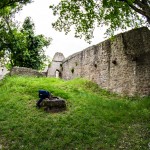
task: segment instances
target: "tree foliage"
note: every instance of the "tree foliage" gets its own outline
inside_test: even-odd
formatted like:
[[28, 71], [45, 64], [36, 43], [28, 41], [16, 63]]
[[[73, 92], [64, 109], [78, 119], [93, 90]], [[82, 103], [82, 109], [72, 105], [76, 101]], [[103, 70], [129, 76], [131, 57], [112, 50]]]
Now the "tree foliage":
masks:
[[46, 38], [45, 36], [41, 34], [42, 35], [35, 35], [35, 28], [34, 30], [35, 26], [33, 22], [32, 22], [30, 17], [27, 17], [24, 22], [22, 27], [21, 31], [24, 35], [26, 40], [26, 48], [28, 51], [28, 52], [26, 51], [25, 55], [27, 56], [23, 58], [26, 58], [25, 62], [26, 66], [27, 67], [35, 69], [40, 69], [42, 66], [44, 62], [47, 58], [46, 57], [45, 52], [43, 48], [49, 46], [51, 40], [50, 38]]
[[0, 9], [3, 9], [9, 6], [13, 7], [17, 7], [16, 6], [21, 4], [26, 5], [24, 4], [30, 3], [33, 1], [31, 0], [0, 0]]
[[100, 26], [101, 27], [105, 25], [107, 28], [106, 34], [109, 35], [113, 35], [115, 31], [121, 28], [121, 29], [126, 30], [128, 27], [133, 28], [145, 25], [147, 21], [147, 26], [149, 26], [150, 24], [150, 1], [148, 0], [63, 0], [56, 6], [53, 5], [49, 7], [53, 10], [54, 15], [58, 16], [57, 22], [53, 23], [53, 27], [57, 30], [61, 31], [64, 30], [67, 34], [70, 30], [72, 25], [75, 29], [75, 35], [76, 37], [80, 37], [80, 39], [83, 35], [87, 41], [93, 37], [93, 31], [96, 25]]
[[49, 45], [51, 39], [49, 38], [44, 37], [44, 35], [35, 35], [34, 27], [34, 23], [31, 20], [31, 18], [26, 18], [23, 25], [21, 29], [17, 26], [15, 22], [13, 21], [15, 13], [22, 9], [22, 8], [25, 4], [30, 3], [33, 1], [31, 0], [1, 0], [0, 3], [0, 57], [2, 61], [6, 63], [6, 62], [10, 61], [10, 67], [16, 66], [29, 67], [35, 69], [41, 69], [41, 68], [43, 64], [46, 59], [45, 53], [43, 48]]
[[47, 38], [43, 35], [35, 35], [34, 26], [34, 24], [29, 17], [26, 18], [21, 29], [20, 30], [12, 20], [11, 22], [11, 18], [2, 17], [0, 24], [1, 25], [0, 32], [1, 37], [0, 40], [1, 53], [3, 54], [3, 53], [9, 58], [11, 67], [16, 66], [26, 67], [36, 69], [41, 69], [42, 65], [43, 65], [45, 60], [46, 60], [45, 52], [43, 48], [46, 46], [48, 46], [50, 43], [51, 38]]
[[10, 16], [13, 17], [14, 17], [14, 14], [20, 10], [22, 9], [22, 7], [28, 3], [30, 3], [33, 1], [31, 0], [1, 0], [0, 3], [0, 20], [2, 16], [3, 17], [7, 15], [10, 17]]

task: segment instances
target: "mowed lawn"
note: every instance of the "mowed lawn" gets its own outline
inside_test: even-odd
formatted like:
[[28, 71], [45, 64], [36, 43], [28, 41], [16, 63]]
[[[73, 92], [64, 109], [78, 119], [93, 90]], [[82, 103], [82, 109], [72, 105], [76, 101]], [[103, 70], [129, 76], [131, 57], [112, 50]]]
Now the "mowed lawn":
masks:
[[[131, 98], [118, 96], [116, 95], [100, 89], [97, 85], [89, 81], [82, 79], [76, 79], [69, 81], [51, 78], [39, 78], [15, 76], [9, 77], [9, 76], [0, 81], [0, 149], [13, 150], [93, 150], [149, 150], [148, 143], [150, 143], [150, 97], [140, 98]], [[45, 89], [57, 96], [64, 98], [67, 103], [67, 111], [56, 113], [48, 113], [41, 109], [37, 109], [35, 105], [38, 98], [38, 90]]]

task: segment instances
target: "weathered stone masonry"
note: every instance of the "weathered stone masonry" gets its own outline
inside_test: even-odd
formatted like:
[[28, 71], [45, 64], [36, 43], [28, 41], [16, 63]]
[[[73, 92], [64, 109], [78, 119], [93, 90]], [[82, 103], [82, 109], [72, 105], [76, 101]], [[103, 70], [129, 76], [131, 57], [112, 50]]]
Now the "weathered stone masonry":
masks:
[[[62, 66], [59, 61], [59, 68], [57, 68], [61, 73], [63, 79], [72, 79], [78, 77], [83, 77], [93, 81], [100, 85], [101, 87], [116, 93], [128, 95], [150, 95], [150, 32], [147, 28], [143, 27], [143, 28], [136, 29], [123, 33], [116, 35], [114, 39], [110, 41], [110, 39], [96, 45], [90, 47], [80, 52], [74, 54], [65, 59], [66, 60], [62, 59]], [[57, 69], [52, 69], [55, 70]]]
[[61, 73], [62, 74], [61, 66], [62, 68], [61, 64], [62, 66], [62, 62], [65, 58], [63, 54], [58, 52], [56, 53], [55, 54], [52, 61], [51, 65], [48, 69], [48, 76], [53, 77], [57, 77], [57, 73], [58, 75], [58, 76], [62, 77]]
[[10, 72], [10, 75], [17, 75], [30, 76], [35, 76], [40, 77], [47, 76], [45, 74], [41, 73], [36, 70], [30, 68], [22, 67], [18, 67], [16, 66], [15, 68], [14, 66]]

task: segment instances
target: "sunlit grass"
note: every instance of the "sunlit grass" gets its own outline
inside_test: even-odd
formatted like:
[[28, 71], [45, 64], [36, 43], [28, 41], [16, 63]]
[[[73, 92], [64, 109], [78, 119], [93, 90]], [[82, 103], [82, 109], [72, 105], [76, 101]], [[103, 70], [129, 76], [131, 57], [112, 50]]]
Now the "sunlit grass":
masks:
[[[150, 97], [141, 99], [139, 98], [124, 98], [100, 89], [96, 84], [82, 79], [76, 79], [68, 81], [52, 78], [38, 78], [13, 76], [15, 77], [8, 77], [1, 81], [0, 82], [0, 144], [4, 149], [21, 150], [19, 149], [28, 150], [74, 150], [78, 149], [83, 150], [115, 150], [119, 149], [136, 150], [147, 150], [150, 139]], [[44, 89], [49, 91], [54, 95], [66, 99], [67, 105], [67, 111], [59, 113], [47, 113], [42, 109], [36, 109], [35, 104], [38, 99], [38, 89]]]

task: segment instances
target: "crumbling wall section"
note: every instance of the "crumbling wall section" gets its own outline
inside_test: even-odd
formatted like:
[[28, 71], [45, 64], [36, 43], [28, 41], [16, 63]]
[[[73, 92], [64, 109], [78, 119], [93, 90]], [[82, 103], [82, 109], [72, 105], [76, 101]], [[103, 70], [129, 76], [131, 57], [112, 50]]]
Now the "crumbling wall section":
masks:
[[129, 59], [128, 64], [132, 64], [129, 62], [132, 61], [135, 63], [134, 70], [134, 77], [133, 79], [135, 83], [136, 89], [135, 95], [138, 94], [136, 95], [150, 96], [150, 31], [148, 28], [144, 27], [142, 28], [141, 28], [129, 31], [122, 34], [124, 47], [125, 47], [125, 53], [128, 57]]
[[131, 60], [130, 57], [130, 55], [126, 55], [125, 52], [125, 47], [123, 42], [123, 38], [122, 34], [118, 34], [111, 42], [111, 49], [110, 66], [110, 73], [109, 86], [107, 87], [110, 91], [121, 94], [128, 95], [134, 95], [136, 91], [136, 79], [135, 81], [136, 75], [136, 62]]
[[135, 79], [137, 84], [136, 87], [137, 94], [146, 96], [150, 96], [150, 53], [145, 53], [147, 54], [141, 55], [141, 56], [137, 58], [136, 63], [136, 75]]
[[67, 79], [72, 79], [78, 77], [82, 77], [86, 78], [95, 82], [103, 88], [107, 89], [113, 92], [126, 95], [150, 95], [150, 37], [150, 31], [146, 28], [142, 27], [144, 28], [136, 29], [127, 32], [116, 35], [112, 41], [110, 39], [96, 45], [90, 47], [82, 51], [72, 55], [63, 61], [62, 66], [62, 78]]
[[30, 76], [35, 76], [39, 77], [46, 76], [44, 74], [39, 72], [36, 70], [30, 68], [22, 67], [13, 67], [10, 73], [10, 75], [17, 75]]
[[50, 77], [56, 77], [56, 71], [60, 71], [59, 72], [61, 75], [62, 67], [61, 69], [62, 66], [61, 65], [63, 61], [65, 58], [63, 54], [59, 52], [55, 53], [55, 54], [51, 63], [50, 67], [48, 68], [48, 72], [47, 76]]

